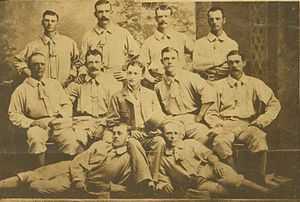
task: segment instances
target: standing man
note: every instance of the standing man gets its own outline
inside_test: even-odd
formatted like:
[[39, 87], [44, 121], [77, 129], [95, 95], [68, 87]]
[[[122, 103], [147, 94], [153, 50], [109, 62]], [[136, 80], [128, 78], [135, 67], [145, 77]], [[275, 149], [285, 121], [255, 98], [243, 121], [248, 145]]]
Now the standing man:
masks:
[[[214, 132], [216, 136], [213, 143], [213, 149], [218, 156], [224, 161], [233, 166], [234, 166], [232, 154], [232, 145], [235, 140], [241, 141], [246, 144], [250, 151], [256, 155], [258, 160], [259, 173], [263, 178], [266, 171], [266, 152], [268, 148], [266, 138], [266, 134], [263, 130], [265, 127], [272, 123], [279, 113], [281, 108], [280, 102], [275, 96], [272, 90], [262, 81], [256, 78], [245, 75], [242, 69], [247, 65], [244, 57], [238, 50], [232, 50], [227, 56], [227, 62], [230, 68], [230, 75], [216, 83], [216, 88], [218, 92], [218, 96], [220, 101], [218, 108], [219, 114], [215, 117], [212, 116], [205, 120], [212, 128], [216, 128]], [[256, 105], [258, 102], [263, 104], [265, 108], [263, 113], [258, 111], [258, 107]]]
[[[128, 64], [126, 74], [127, 72], [127, 85], [125, 85], [121, 91], [113, 95], [111, 109], [113, 116], [120, 118], [121, 121], [127, 123], [131, 128], [131, 138], [129, 142], [131, 154], [134, 155], [133, 160], [133, 168], [137, 178], [137, 182], [141, 182], [143, 180], [148, 180], [153, 189], [152, 177], [156, 183], [157, 182], [160, 162], [161, 155], [163, 151], [165, 143], [161, 136], [151, 128], [147, 127], [147, 122], [154, 116], [164, 117], [156, 95], [153, 91], [141, 86], [141, 81], [144, 77], [145, 69], [144, 65], [138, 61], [133, 61]], [[151, 173], [149, 175], [149, 168], [148, 168], [146, 155], [143, 149], [139, 146], [142, 145], [148, 152], [149, 150], [148, 156], [150, 164], [150, 169]]]
[[15, 63], [17, 70], [20, 74], [25, 74], [27, 78], [31, 74], [27, 67], [27, 63], [29, 58], [33, 53], [38, 52], [42, 52], [46, 57], [46, 65], [45, 77], [48, 78], [57, 79], [64, 87], [70, 75], [76, 76], [77, 70], [74, 65], [79, 58], [79, 54], [76, 43], [70, 38], [61, 34], [57, 30], [57, 26], [59, 19], [59, 15], [54, 11], [50, 10], [46, 10], [42, 16], [42, 24], [44, 32], [37, 40], [33, 41], [26, 45], [25, 49], [20, 52], [16, 57], [16, 61]]
[[203, 124], [202, 119], [207, 115], [206, 112], [216, 101], [216, 94], [214, 89], [207, 84], [207, 82], [197, 75], [191, 72], [182, 69], [179, 65], [179, 51], [171, 47], [166, 47], [161, 52], [161, 61], [164, 66], [164, 71], [165, 71], [163, 80], [155, 86], [155, 90], [158, 96], [161, 105], [164, 112], [168, 115], [174, 116], [176, 119], [184, 122], [186, 129], [186, 138], [192, 138], [202, 143], [207, 143], [209, 130], [207, 126]]
[[[97, 25], [91, 30], [87, 32], [84, 36], [82, 41], [81, 54], [81, 58], [83, 61], [87, 51], [96, 49], [102, 54], [103, 58], [104, 72], [106, 76], [111, 78], [110, 86], [115, 92], [121, 89], [122, 84], [115, 79], [121, 80], [125, 79], [122, 71], [122, 67], [126, 64], [127, 60], [133, 56], [138, 55], [139, 51], [139, 46], [130, 33], [125, 29], [113, 23], [111, 18], [113, 11], [111, 3], [107, 0], [98, 0], [94, 5], [95, 10], [94, 14], [98, 21]], [[114, 74], [115, 80], [113, 77]]]
[[207, 12], [208, 18], [208, 23], [210, 27], [210, 32], [208, 35], [197, 40], [195, 46], [193, 55], [194, 67], [194, 72], [198, 73], [205, 79], [212, 81], [218, 80], [227, 76], [228, 74], [228, 65], [226, 62], [226, 57], [228, 53], [232, 50], [238, 50], [238, 45], [235, 41], [228, 37], [226, 33], [224, 32], [223, 27], [226, 22], [226, 20], [223, 9], [218, 7], [213, 7]]
[[[75, 135], [71, 127], [71, 123], [72, 111], [72, 104], [59, 82], [53, 79], [45, 78], [46, 64], [46, 56], [42, 53], [34, 52], [28, 59], [28, 66], [31, 73], [31, 77], [26, 78], [21, 85], [20, 84], [12, 94], [8, 112], [9, 118], [13, 125], [26, 131], [27, 141], [29, 148], [29, 153], [33, 154], [36, 157], [37, 167], [45, 164], [46, 143], [49, 138], [53, 140], [57, 145], [59, 150], [68, 155], [73, 156], [83, 150], [82, 146], [79, 142], [85, 143], [84, 139], [79, 139], [82, 137]], [[67, 120], [66, 124], [70, 126], [63, 130], [50, 130], [49, 126], [53, 123], [58, 123], [57, 118], [64, 118]]]
[[188, 139], [184, 140], [184, 126], [180, 121], [168, 120], [163, 125], [163, 133], [166, 143], [166, 149], [162, 158], [160, 173], [159, 183], [157, 187], [160, 192], [171, 193], [181, 191], [179, 190], [185, 191], [190, 188], [203, 191], [207, 191], [213, 194], [227, 194], [230, 187], [238, 188], [243, 187], [256, 191], [264, 193], [268, 192], [268, 189], [246, 179], [241, 175], [240, 175], [229, 166], [221, 162], [214, 153], [202, 144], [194, 140]]
[[49, 195], [64, 193], [72, 188], [79, 192], [85, 193], [112, 192], [126, 192], [131, 172], [131, 158], [127, 150], [128, 132], [127, 124], [120, 124], [112, 128], [113, 142], [109, 144], [103, 141], [99, 141], [95, 143], [87, 150], [77, 156], [71, 161], [64, 161], [41, 167], [32, 171], [22, 172], [13, 177], [0, 181], [0, 191], [16, 188], [23, 185], [27, 185], [30, 189], [42, 194]]
[[141, 49], [141, 61], [147, 66], [150, 73], [163, 73], [163, 67], [161, 63], [161, 50], [166, 47], [172, 47], [178, 50], [179, 54], [180, 67], [184, 68], [185, 64], [185, 53], [192, 55], [194, 44], [185, 34], [172, 30], [171, 25], [171, 20], [173, 13], [172, 8], [166, 5], [161, 5], [155, 9], [155, 19], [157, 23], [157, 28], [154, 34], [144, 41], [144, 43]]

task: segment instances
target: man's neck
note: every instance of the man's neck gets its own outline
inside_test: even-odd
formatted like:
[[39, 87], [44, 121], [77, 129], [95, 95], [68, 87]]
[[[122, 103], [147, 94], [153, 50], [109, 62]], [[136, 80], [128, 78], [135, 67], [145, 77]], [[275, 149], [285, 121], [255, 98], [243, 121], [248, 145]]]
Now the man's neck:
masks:
[[106, 24], [104, 24], [100, 22], [99, 21], [97, 25], [101, 28], [107, 30], [105, 29], [109, 29], [108, 28], [111, 24], [111, 22], [109, 22]]
[[133, 85], [128, 84], [131, 90], [134, 91], [138, 91], [140, 89], [141, 85], [140, 82], [139, 84]]
[[222, 35], [223, 33], [223, 29], [222, 29], [215, 31], [211, 30], [211, 33], [218, 37]]
[[169, 32], [171, 30], [168, 28], [158, 27], [157, 30], [162, 33], [165, 34]]
[[50, 32], [46, 32], [46, 31], [43, 33], [47, 36], [52, 39], [53, 37], [54, 39], [54, 36], [58, 33], [56, 31]]
[[231, 74], [230, 74], [232, 78], [237, 79], [235, 80], [240, 80], [243, 75], [243, 72], [241, 71], [234, 71], [236, 72], [231, 72]]

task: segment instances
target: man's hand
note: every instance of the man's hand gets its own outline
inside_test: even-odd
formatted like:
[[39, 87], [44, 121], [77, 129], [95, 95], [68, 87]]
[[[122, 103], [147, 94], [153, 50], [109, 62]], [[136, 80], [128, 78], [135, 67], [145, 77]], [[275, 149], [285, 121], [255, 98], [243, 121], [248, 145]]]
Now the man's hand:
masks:
[[219, 177], [222, 178], [224, 174], [224, 170], [226, 166], [225, 164], [220, 161], [219, 161], [215, 163], [214, 164], [214, 170]]
[[86, 186], [84, 182], [79, 181], [74, 184], [74, 188], [78, 191], [86, 192]]
[[113, 73], [114, 78], [118, 81], [122, 81], [126, 80], [126, 72], [122, 71], [118, 71]]
[[250, 125], [250, 126], [254, 126], [259, 128], [262, 129], [263, 129], [265, 124], [264, 121], [264, 120], [257, 118], [257, 119], [251, 122]]
[[44, 123], [46, 122], [42, 120], [34, 120], [31, 124], [30, 126], [33, 127], [33, 126], [37, 126], [43, 129], [47, 130], [48, 128], [48, 124]]
[[175, 191], [172, 185], [170, 184], [166, 184], [162, 189], [163, 192], [169, 193], [173, 193]]
[[140, 141], [141, 140], [144, 138], [144, 134], [141, 132], [137, 130], [132, 130], [131, 133], [131, 137], [132, 137]]
[[111, 184], [111, 192], [126, 192], [127, 191], [126, 186], [116, 184], [112, 183]]

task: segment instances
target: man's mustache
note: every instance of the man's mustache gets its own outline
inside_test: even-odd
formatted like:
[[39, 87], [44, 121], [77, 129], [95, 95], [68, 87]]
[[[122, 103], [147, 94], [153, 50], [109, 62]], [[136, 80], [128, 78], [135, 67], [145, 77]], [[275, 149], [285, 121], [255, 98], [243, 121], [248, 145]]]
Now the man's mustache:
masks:
[[104, 16], [100, 18], [100, 20], [105, 21], [105, 20], [109, 20], [110, 19]]

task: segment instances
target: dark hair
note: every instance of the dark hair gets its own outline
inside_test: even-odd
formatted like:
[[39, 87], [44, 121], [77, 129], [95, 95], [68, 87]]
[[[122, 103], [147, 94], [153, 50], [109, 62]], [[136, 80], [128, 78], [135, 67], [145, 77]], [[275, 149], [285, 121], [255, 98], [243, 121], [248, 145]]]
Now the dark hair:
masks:
[[177, 54], [178, 57], [179, 53], [177, 49], [172, 47], [168, 47], [170, 46], [163, 48], [161, 51], [161, 58], [162, 58], [164, 53], [166, 52], [170, 52], [175, 51]]
[[55, 16], [57, 17], [57, 20], [59, 20], [59, 16], [55, 11], [51, 10], [47, 10], [43, 12], [42, 17], [44, 18], [46, 15]]
[[173, 9], [167, 5], [165, 4], [163, 4], [159, 6], [155, 9], [155, 14], [157, 17], [157, 11], [160, 10], [170, 10], [170, 14], [173, 15]]
[[142, 69], [142, 73], [144, 74], [146, 70], [146, 69], [143, 63], [138, 60], [138, 57], [140, 56], [135, 56], [130, 59], [129, 60], [126, 65], [124, 69], [125, 71], [128, 70], [129, 66], [136, 66], [136, 65], [140, 67]]
[[234, 55], [238, 55], [242, 57], [241, 58], [244, 62], [246, 59], [245, 55], [238, 50], [232, 50], [227, 54], [227, 58], [230, 56]]
[[28, 58], [27, 62], [30, 69], [31, 62], [33, 57], [37, 55], [42, 55], [40, 56], [46, 57], [46, 55], [44, 53], [40, 52], [33, 52]]
[[102, 53], [96, 49], [90, 50], [92, 49], [89, 49], [86, 54], [85, 57], [85, 61], [87, 61], [87, 57], [91, 55], [95, 56], [100, 55], [101, 57], [101, 61], [103, 58]]
[[99, 0], [95, 3], [94, 7], [96, 11], [96, 7], [103, 4], [109, 4], [111, 9], [112, 7], [112, 6], [109, 0]]
[[224, 10], [220, 7], [212, 7], [208, 10], [207, 15], [208, 16], [210, 12], [221, 11], [223, 19], [225, 16]]

